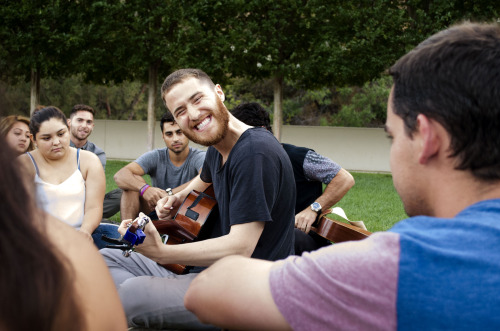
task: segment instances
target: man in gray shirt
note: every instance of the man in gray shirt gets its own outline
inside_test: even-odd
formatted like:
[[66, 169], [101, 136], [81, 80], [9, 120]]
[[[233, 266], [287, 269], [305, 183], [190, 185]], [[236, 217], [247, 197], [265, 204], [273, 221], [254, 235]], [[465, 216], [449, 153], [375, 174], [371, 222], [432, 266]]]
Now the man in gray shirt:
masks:
[[92, 152], [97, 155], [105, 170], [106, 162], [106, 154], [102, 149], [91, 142], [88, 139], [93, 130], [95, 124], [94, 121], [95, 110], [91, 107], [83, 104], [78, 104], [72, 107], [68, 121], [68, 125], [70, 129], [70, 147], [80, 148]]
[[[160, 125], [166, 148], [156, 149], [144, 154], [118, 171], [114, 177], [115, 182], [123, 191], [120, 210], [122, 219], [133, 219], [137, 217], [140, 211], [149, 214], [154, 211], [158, 200], [169, 194], [171, 195], [183, 189], [189, 181], [196, 177], [201, 170], [205, 156], [205, 152], [189, 146], [189, 141], [177, 124], [170, 112], [166, 112], [161, 119]], [[148, 185], [142, 176], [146, 174], [150, 175], [152, 187]]]
[[[70, 129], [70, 146], [92, 152], [98, 156], [105, 171], [106, 161], [106, 154], [101, 148], [88, 140], [88, 138], [92, 132], [95, 124], [94, 119], [95, 112], [93, 108], [87, 105], [82, 104], [78, 104], [73, 106], [68, 119], [68, 125]], [[103, 218], [109, 218], [120, 211], [120, 201], [122, 192], [121, 189], [115, 189], [105, 194], [103, 206]]]

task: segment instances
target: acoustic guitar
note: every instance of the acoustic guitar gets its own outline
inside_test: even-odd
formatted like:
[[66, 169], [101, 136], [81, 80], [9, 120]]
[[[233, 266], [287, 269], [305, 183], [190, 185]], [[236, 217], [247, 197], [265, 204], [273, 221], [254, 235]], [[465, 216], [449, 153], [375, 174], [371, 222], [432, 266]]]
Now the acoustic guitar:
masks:
[[[327, 216], [332, 214], [333, 209], [329, 209], [324, 212], [312, 226], [311, 230], [322, 237], [327, 239], [334, 243], [338, 243], [347, 241], [362, 240], [370, 235], [372, 233], [360, 227], [350, 224], [334, 219], [335, 216]], [[349, 222], [351, 222], [346, 218], [333, 212], [333, 215], [339, 216]]]
[[[165, 244], [173, 245], [187, 243], [206, 238], [210, 232], [211, 228], [217, 217], [217, 202], [214, 197], [213, 185], [210, 185], [205, 191], [201, 192], [194, 190], [190, 192], [178, 210], [175, 216], [172, 220], [156, 220], [152, 221], [160, 234], [168, 236]], [[162, 266], [177, 274], [182, 274], [186, 272], [186, 266], [179, 264], [166, 264]]]

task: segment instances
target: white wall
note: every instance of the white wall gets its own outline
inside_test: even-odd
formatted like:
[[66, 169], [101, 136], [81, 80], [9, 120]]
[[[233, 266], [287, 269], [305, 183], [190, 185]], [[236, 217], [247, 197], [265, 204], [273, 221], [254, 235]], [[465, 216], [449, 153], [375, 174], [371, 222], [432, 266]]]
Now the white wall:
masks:
[[[390, 145], [383, 129], [375, 128], [355, 128], [333, 127], [301, 126], [284, 126], [282, 132], [282, 142], [312, 148], [317, 152], [333, 160], [346, 169], [352, 171], [383, 172], [390, 172], [389, 163], [389, 149]], [[89, 140], [104, 149], [109, 159], [133, 160], [147, 151], [147, 122], [140, 121], [96, 120], [95, 128]], [[161, 134], [159, 122], [155, 126], [155, 148], [165, 147]], [[192, 146], [204, 149], [207, 148], [192, 143]]]

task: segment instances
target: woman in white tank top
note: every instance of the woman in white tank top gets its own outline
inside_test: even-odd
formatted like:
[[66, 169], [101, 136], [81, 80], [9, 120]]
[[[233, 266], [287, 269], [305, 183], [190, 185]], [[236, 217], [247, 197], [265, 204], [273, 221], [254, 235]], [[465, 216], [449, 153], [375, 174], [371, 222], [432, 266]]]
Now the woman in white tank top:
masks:
[[92, 234], [99, 225], [102, 217], [102, 212], [105, 189], [105, 175], [101, 164], [97, 156], [90, 152], [70, 147], [69, 131], [67, 121], [63, 113], [57, 107], [46, 107], [33, 114], [30, 123], [30, 129], [36, 149], [28, 154], [21, 155], [20, 159], [26, 169], [35, 181], [37, 200], [42, 209], [76, 228], [90, 240], [92, 240]]

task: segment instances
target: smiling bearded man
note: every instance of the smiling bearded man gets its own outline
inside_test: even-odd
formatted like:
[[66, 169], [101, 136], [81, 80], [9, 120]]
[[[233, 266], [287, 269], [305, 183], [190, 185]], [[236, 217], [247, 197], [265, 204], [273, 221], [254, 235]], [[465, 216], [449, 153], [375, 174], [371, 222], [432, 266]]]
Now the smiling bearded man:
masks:
[[[202, 192], [212, 184], [220, 217], [207, 232], [207, 239], [176, 245], [163, 245], [155, 227], [149, 224], [145, 226], [146, 240], [135, 249], [140, 253], [125, 257], [117, 250], [101, 250], [120, 294], [130, 326], [163, 329], [192, 329], [212, 328], [199, 322], [195, 315], [185, 309], [184, 295], [190, 283], [201, 270], [223, 257], [231, 255], [239, 255], [274, 261], [294, 253], [294, 217], [295, 185], [292, 166], [286, 152], [267, 129], [248, 126], [231, 115], [223, 103], [225, 96], [220, 85], [215, 85], [207, 74], [197, 69], [181, 69], [168, 76], [162, 87], [162, 97], [167, 107], [186, 136], [200, 144], [209, 146], [201, 173], [184, 190], [161, 199], [156, 206], [156, 211], [160, 219], [171, 219], [175, 212], [191, 191]], [[159, 265], [179, 264], [188, 266], [188, 272], [179, 276]], [[124, 233], [130, 221], [123, 221], [120, 231]]]

